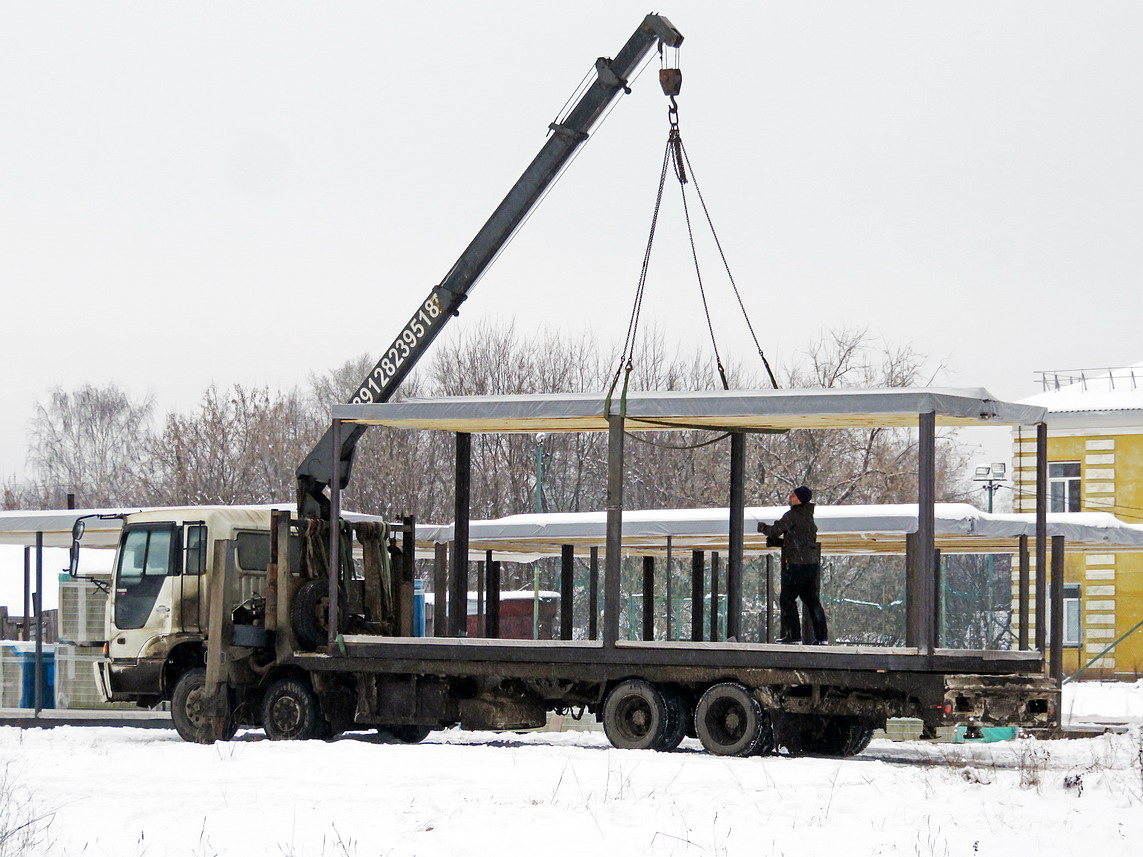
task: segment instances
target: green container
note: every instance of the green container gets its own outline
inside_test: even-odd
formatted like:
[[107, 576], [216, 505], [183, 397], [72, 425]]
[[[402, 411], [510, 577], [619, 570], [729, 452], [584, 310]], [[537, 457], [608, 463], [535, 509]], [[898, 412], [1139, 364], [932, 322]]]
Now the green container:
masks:
[[1015, 740], [1017, 732], [1016, 727], [1012, 726], [1002, 727], [980, 727], [981, 738], [966, 738], [967, 726], [961, 725], [956, 727], [956, 733], [953, 743], [991, 743], [1008, 740]]

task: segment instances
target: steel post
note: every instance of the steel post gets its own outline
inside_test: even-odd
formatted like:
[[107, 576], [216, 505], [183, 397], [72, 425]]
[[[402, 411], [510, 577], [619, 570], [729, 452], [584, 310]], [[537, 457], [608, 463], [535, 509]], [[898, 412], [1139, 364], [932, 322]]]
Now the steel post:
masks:
[[434, 566], [433, 589], [434, 593], [433, 616], [433, 636], [442, 637], [447, 636], [447, 613], [449, 569], [449, 548], [447, 544], [436, 544], [434, 550]]
[[574, 545], [561, 545], [561, 571], [560, 586], [561, 600], [560, 619], [561, 623], [560, 636], [564, 641], [573, 639], [574, 593]]
[[654, 568], [655, 564], [653, 556], [643, 556], [642, 561], [642, 576], [643, 592], [642, 603], [643, 607], [642, 614], [642, 638], [647, 641], [654, 640], [654, 618], [655, 614], [654, 603]]
[[1030, 580], [1030, 558], [1028, 537], [1025, 533], [1018, 538], [1019, 564], [1018, 591], [1018, 649], [1026, 652], [1029, 648], [1029, 612]]
[[1061, 684], [1063, 677], [1063, 648], [1064, 626], [1063, 597], [1065, 545], [1065, 536], [1052, 536], [1051, 541], [1051, 578], [1050, 587], [1051, 615], [1050, 628], [1051, 632], [1050, 647], [1050, 678]]
[[710, 580], [710, 641], [719, 641], [718, 625], [719, 611], [719, 553], [712, 550], [711, 555]]
[[763, 642], [773, 643], [773, 555], [768, 553], [765, 557], [765, 621]]
[[1036, 569], [1035, 600], [1035, 647], [1042, 655], [1046, 654], [1046, 639], [1047, 611], [1046, 606], [1048, 561], [1047, 550], [1047, 427], [1044, 422], [1036, 425], [1036, 469], [1037, 473], [1036, 494], [1036, 516], [1035, 539]]
[[606, 508], [606, 535], [604, 589], [604, 646], [614, 647], [619, 637], [620, 589], [622, 534], [624, 438], [624, 418], [620, 415], [608, 415], [608, 478]]
[[31, 576], [32, 556], [32, 549], [29, 545], [24, 550], [24, 576], [23, 613], [21, 623], [20, 639], [28, 642], [32, 618], [32, 580]]
[[746, 434], [734, 431], [731, 435], [728, 560], [727, 565], [727, 639], [738, 640], [741, 635], [742, 590], [744, 563], [744, 515], [745, 511], [744, 494], [746, 447]]
[[[414, 612], [416, 608], [414, 596], [415, 587], [414, 580], [416, 575], [415, 566], [416, 534], [414, 516], [405, 516], [402, 520], [402, 529], [400, 584], [400, 599], [398, 604], [400, 611], [400, 632], [402, 636], [412, 637], [414, 632]], [[381, 550], [386, 550], [387, 546], [383, 544]]]
[[[334, 462], [329, 484], [330, 488], [328, 561], [328, 610], [327, 614], [328, 642], [332, 654], [336, 643], [339, 624], [337, 620], [339, 605], [340, 559], [340, 549], [341, 480], [336, 460]], [[332, 440], [335, 449], [340, 449], [342, 430], [342, 421], [336, 419], [332, 421], [331, 432]]]
[[599, 564], [599, 548], [593, 545], [590, 549], [589, 582], [588, 639], [595, 640], [598, 636], [598, 604]]
[[467, 609], [471, 466], [471, 434], [457, 432], [455, 437], [456, 445], [454, 516], [454, 535], [450, 583], [448, 619], [448, 637], [459, 637], [467, 635]]
[[35, 688], [34, 693], [35, 715], [38, 716], [43, 707], [43, 587], [43, 553], [44, 539], [42, 530], [35, 533], [35, 613], [36, 625], [34, 673]]
[[918, 520], [916, 536], [916, 548], [907, 585], [907, 645], [918, 648], [921, 653], [930, 653], [934, 647], [935, 637], [935, 523], [935, 412], [919, 414], [918, 427]]
[[487, 582], [487, 611], [486, 636], [496, 639], [500, 637], [501, 576], [501, 562], [493, 559], [493, 553], [490, 549], [486, 554]]
[[691, 573], [691, 608], [692, 612], [691, 633], [691, 640], [698, 643], [704, 639], [704, 595], [705, 557], [703, 552], [695, 550], [692, 554]]

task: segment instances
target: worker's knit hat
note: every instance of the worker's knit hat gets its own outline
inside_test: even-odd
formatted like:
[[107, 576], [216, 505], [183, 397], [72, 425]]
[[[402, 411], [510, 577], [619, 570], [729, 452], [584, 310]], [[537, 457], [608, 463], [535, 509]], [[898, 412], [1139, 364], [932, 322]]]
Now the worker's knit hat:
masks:
[[813, 494], [812, 490], [806, 486], [800, 486], [795, 488], [793, 492], [800, 502], [804, 504], [808, 503], [811, 501]]

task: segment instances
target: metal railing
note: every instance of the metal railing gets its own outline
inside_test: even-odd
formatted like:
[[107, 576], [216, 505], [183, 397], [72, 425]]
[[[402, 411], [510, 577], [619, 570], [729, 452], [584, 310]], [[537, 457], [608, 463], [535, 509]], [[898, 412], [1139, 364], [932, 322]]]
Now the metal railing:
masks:
[[1097, 368], [1053, 370], [1036, 370], [1043, 392], [1058, 390], [1067, 387], [1079, 385], [1081, 390], [1087, 391], [1089, 384], [1097, 384], [1102, 391], [1104, 381], [1108, 384], [1108, 389], [1114, 389], [1137, 390], [1140, 380], [1138, 371], [1139, 367], [1101, 367]]

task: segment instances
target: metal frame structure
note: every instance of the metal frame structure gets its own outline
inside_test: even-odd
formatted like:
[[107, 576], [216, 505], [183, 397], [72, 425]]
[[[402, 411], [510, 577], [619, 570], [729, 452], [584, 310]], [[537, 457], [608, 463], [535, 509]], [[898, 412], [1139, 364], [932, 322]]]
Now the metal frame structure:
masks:
[[[726, 587], [729, 600], [727, 638], [737, 637], [745, 534], [742, 527], [746, 432], [797, 428], [908, 427], [918, 432], [918, 527], [908, 550], [906, 647], [892, 650], [840, 646], [814, 652], [754, 644], [671, 643], [657, 656], [639, 646], [639, 659], [668, 663], [715, 664], [742, 657], [759, 666], [794, 665], [848, 668], [899, 668], [988, 672], [1043, 671], [1048, 621], [1046, 503], [1038, 503], [1035, 530], [1037, 568], [1035, 649], [970, 653], [938, 649], [937, 584], [938, 558], [934, 530], [936, 433], [939, 426], [1036, 424], [1038, 440], [1038, 495], [1046, 494], [1046, 438], [1044, 409], [999, 401], [982, 389], [897, 389], [855, 390], [718, 391], [699, 393], [631, 393], [620, 403], [600, 394], [468, 397], [335, 406], [332, 431], [345, 424], [453, 431], [457, 437], [455, 527], [449, 574], [449, 616], [463, 617], [466, 610], [471, 433], [489, 432], [607, 431], [608, 469], [604, 563], [602, 640], [562, 644], [595, 651], [602, 662], [619, 664], [631, 657], [632, 642], [619, 639], [620, 567], [623, 545], [624, 436], [629, 431], [715, 429], [732, 431]], [[338, 644], [355, 646], [358, 656], [439, 658], [442, 644], [470, 643], [449, 656], [464, 660], [506, 658], [517, 662], [537, 656], [505, 641], [346, 639]], [[1062, 610], [1062, 585], [1053, 586], [1053, 615]], [[1062, 625], [1053, 624], [1052, 652], [1062, 647]], [[340, 506], [339, 480], [331, 479], [332, 508]], [[460, 620], [449, 620], [449, 635], [461, 637]], [[1022, 596], [1020, 614], [1026, 629], [1028, 608]], [[1052, 673], [1061, 668], [1056, 656]]]

